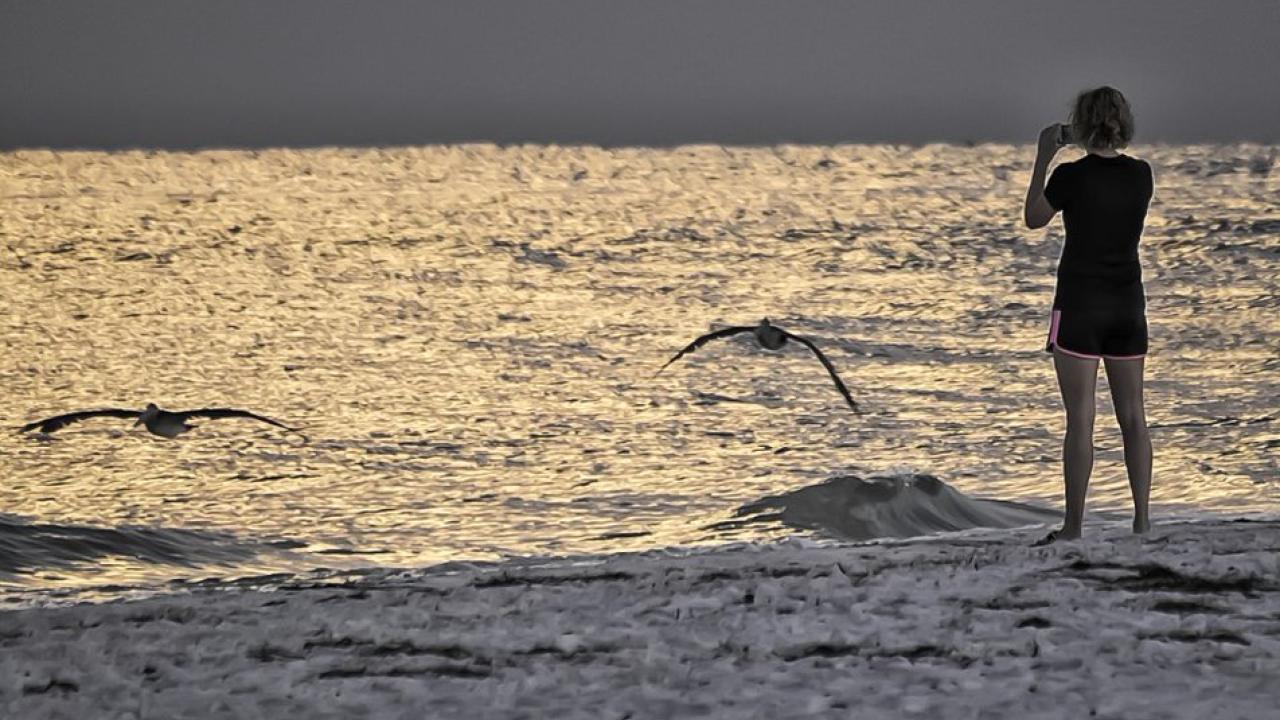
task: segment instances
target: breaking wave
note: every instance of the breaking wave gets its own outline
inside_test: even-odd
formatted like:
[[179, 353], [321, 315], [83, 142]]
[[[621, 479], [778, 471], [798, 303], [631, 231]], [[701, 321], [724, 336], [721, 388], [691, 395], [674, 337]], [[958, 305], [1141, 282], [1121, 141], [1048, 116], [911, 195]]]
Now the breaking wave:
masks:
[[1000, 500], [971, 498], [931, 475], [914, 474], [863, 479], [855, 476], [840, 476], [781, 495], [766, 497], [741, 507], [736, 514], [750, 522], [775, 520], [796, 528], [819, 531], [847, 539], [899, 538], [976, 528], [1010, 528], [1050, 522], [1059, 518], [1059, 512], [1030, 505]]
[[0, 515], [0, 574], [14, 574], [54, 567], [66, 567], [114, 558], [188, 567], [206, 564], [239, 563], [256, 555], [262, 548], [241, 542], [228, 535], [210, 532], [179, 529], [129, 526], [110, 528], [87, 526], [29, 523], [10, 516]]

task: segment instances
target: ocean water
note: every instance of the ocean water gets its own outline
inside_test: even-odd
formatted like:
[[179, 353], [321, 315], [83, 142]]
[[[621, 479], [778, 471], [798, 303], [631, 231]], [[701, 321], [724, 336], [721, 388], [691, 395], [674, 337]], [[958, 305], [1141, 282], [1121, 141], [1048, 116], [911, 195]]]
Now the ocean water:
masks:
[[[1004, 145], [626, 149], [469, 145], [419, 148], [120, 153], [23, 151], [0, 154], [0, 422], [12, 426], [57, 413], [99, 407], [243, 407], [305, 428], [309, 441], [252, 421], [210, 420], [175, 442], [152, 436], [119, 419], [91, 419], [47, 437], [0, 433], [0, 586], [12, 593], [62, 588], [143, 586], [272, 572], [618, 551], [804, 536], [857, 538], [1052, 521], [1059, 505], [1061, 408], [1044, 343], [1062, 224], [1031, 232], [1020, 225], [1031, 149]], [[1155, 450], [1154, 504], [1159, 513], [1236, 515], [1280, 511], [1280, 209], [1275, 146], [1135, 147], [1155, 167], [1157, 187], [1142, 246], [1151, 332], [1147, 400]], [[766, 318], [815, 342], [830, 358], [866, 413], [850, 413], [819, 363], [801, 346], [770, 353], [743, 336], [709, 344], [653, 377], [670, 355], [702, 332]], [[1102, 376], [1090, 510], [1122, 517], [1129, 504], [1119, 436]]]

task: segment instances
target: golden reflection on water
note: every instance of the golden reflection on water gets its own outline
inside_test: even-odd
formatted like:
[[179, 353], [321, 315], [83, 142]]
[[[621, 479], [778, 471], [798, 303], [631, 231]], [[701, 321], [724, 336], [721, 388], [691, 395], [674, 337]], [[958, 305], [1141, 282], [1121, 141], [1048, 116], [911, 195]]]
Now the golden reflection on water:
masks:
[[[668, 150], [468, 146], [403, 149], [172, 153], [0, 153], [0, 331], [5, 423], [15, 425], [52, 413], [102, 406], [240, 406], [307, 427], [310, 444], [252, 422], [210, 421], [180, 441], [163, 441], [113, 420], [86, 421], [44, 442], [7, 433], [0, 437], [0, 512], [46, 523], [224, 530], [253, 540], [291, 538], [306, 543], [304, 564], [406, 564], [518, 554], [590, 552], [780, 536], [780, 525], [708, 530], [747, 501], [816, 483], [838, 472], [931, 472], [970, 495], [1058, 504], [1061, 415], [1044, 337], [1062, 225], [1031, 232], [1018, 225], [1031, 151], [1013, 146], [684, 147]], [[1156, 168], [1157, 190], [1143, 244], [1153, 351], [1148, 363], [1150, 421], [1156, 448], [1154, 499], [1161, 507], [1277, 511], [1277, 376], [1280, 171], [1270, 171], [1276, 149], [1256, 146], [1138, 147]], [[819, 343], [869, 414], [849, 415], [822, 369], [801, 347], [769, 354], [742, 338], [707, 346], [651, 379], [669, 354], [716, 323], [753, 323], [764, 316]], [[1092, 508], [1123, 509], [1128, 502], [1118, 438], [1102, 380]], [[183, 572], [113, 560], [97, 578], [169, 577]], [[35, 580], [54, 585], [79, 571], [50, 571]]]

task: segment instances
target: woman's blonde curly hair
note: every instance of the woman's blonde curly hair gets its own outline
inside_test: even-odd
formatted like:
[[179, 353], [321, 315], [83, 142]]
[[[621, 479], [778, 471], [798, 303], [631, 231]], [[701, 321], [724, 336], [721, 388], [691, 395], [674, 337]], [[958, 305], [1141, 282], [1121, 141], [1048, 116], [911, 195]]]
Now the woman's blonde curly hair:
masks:
[[1107, 85], [1095, 89], [1084, 91], [1077, 96], [1070, 117], [1071, 132], [1075, 143], [1087, 149], [1115, 150], [1127, 146], [1134, 134], [1134, 119], [1129, 104], [1121, 92]]

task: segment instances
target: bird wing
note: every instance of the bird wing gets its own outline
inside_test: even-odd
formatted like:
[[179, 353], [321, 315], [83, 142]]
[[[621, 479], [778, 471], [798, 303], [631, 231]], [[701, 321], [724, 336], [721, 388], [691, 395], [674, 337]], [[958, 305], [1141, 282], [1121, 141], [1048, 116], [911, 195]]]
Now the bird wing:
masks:
[[41, 433], [51, 433], [65, 426], [88, 418], [97, 417], [136, 418], [141, 415], [141, 411], [113, 408], [73, 412], [60, 415], [33, 422], [25, 425], [18, 429], [17, 433], [24, 433], [38, 428]]
[[789, 339], [794, 340], [803, 344], [811, 350], [823, 364], [829, 373], [837, 388], [844, 397], [853, 411], [860, 414], [860, 411], [857, 404], [852, 397], [849, 391], [838, 375], [836, 370], [832, 364], [813, 342], [805, 338], [790, 333], [785, 331], [782, 331]]
[[755, 330], [755, 327], [739, 326], [728, 327], [705, 334], [699, 337], [682, 349], [673, 357], [664, 364], [654, 375], [655, 377], [663, 371], [668, 366], [683, 356], [699, 348], [711, 340], [744, 332], [751, 332]]
[[194, 410], [184, 411], [173, 413], [182, 417], [183, 421], [193, 417], [219, 418], [242, 417], [258, 420], [289, 431], [301, 434], [299, 430], [267, 417], [244, 410], [229, 408], [204, 408]]

